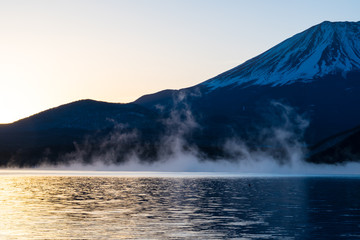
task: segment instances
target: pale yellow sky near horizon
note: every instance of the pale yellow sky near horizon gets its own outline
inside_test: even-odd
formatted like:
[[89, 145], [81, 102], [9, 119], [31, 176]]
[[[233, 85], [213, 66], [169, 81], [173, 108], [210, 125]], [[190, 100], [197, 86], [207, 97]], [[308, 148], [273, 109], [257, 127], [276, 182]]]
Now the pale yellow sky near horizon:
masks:
[[200, 83], [251, 58], [293, 35], [325, 20], [336, 21], [343, 20], [356, 21], [360, 20], [356, 9], [360, 9], [360, 2], [346, 0], [341, 2], [329, 0], [288, 2], [284, 0], [269, 1], [237, 1], [193, 0], [175, 1], [160, 0], [148, 1], [144, 0], [64, 1], [20, 1], [0, 1], [0, 82], [0, 123], [9, 123], [55, 106], [82, 99], [90, 99], [113, 102], [131, 102], [143, 95], [166, 89], [180, 89]]

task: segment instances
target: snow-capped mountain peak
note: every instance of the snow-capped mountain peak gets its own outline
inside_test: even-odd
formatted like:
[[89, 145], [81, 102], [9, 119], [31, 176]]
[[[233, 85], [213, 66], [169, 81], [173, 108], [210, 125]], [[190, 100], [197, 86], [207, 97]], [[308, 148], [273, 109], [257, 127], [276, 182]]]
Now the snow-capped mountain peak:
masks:
[[312, 27], [284, 41], [265, 52], [228, 71], [208, 80], [201, 84], [214, 89], [231, 85], [268, 85], [273, 86], [289, 84], [299, 81], [307, 82], [326, 75], [340, 72], [345, 75], [348, 71], [360, 70], [360, 22], [329, 22], [327, 21]]

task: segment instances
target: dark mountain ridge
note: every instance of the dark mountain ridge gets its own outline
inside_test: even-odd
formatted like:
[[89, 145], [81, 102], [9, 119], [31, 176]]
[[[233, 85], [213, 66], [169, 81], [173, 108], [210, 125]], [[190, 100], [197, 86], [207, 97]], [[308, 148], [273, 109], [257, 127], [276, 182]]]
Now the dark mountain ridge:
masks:
[[81, 100], [50, 109], [12, 123], [11, 127], [21, 130], [42, 130], [54, 128], [62, 128], [90, 130], [95, 130], [110, 127], [114, 125], [114, 122], [120, 123], [126, 121], [136, 122], [143, 119], [145, 117], [155, 118], [157, 113], [135, 104], [127, 104], [111, 103], [91, 100], [87, 99], [88, 100]]
[[[157, 121], [159, 115], [155, 112], [135, 104], [122, 104], [102, 102], [91, 100], [81, 100], [50, 109], [13, 123], [0, 126], [0, 165], [15, 166], [33, 166], [45, 161], [51, 163], [56, 163], [65, 161], [64, 156], [69, 153], [77, 151], [77, 147], [86, 141], [86, 147], [94, 150], [113, 133], [121, 132], [125, 134], [135, 130], [141, 133], [137, 139], [130, 139], [125, 144], [134, 146], [138, 144], [133, 141], [138, 140], [145, 142], [151, 141], [155, 142], [159, 124]], [[114, 146], [102, 146], [106, 149]], [[118, 144], [115, 140], [113, 144]]]

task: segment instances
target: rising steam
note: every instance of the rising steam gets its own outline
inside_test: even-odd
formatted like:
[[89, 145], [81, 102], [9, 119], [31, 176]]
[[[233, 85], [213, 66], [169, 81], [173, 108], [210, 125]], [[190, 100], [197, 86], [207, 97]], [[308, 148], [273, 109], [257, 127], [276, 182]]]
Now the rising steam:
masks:
[[[164, 134], [160, 137], [158, 150], [155, 161], [144, 161], [142, 153], [147, 146], [139, 144], [140, 133], [136, 130], [128, 131], [124, 125], [117, 125], [113, 132], [105, 136], [95, 149], [89, 138], [81, 144], [76, 144], [76, 151], [63, 157], [67, 165], [58, 165], [55, 169], [78, 170], [157, 171], [184, 172], [226, 172], [280, 174], [328, 174], [357, 173], [360, 168], [360, 164], [350, 163], [340, 166], [307, 163], [305, 159], [307, 152], [306, 146], [303, 141], [303, 136], [309, 122], [292, 108], [279, 102], [271, 102], [271, 112], [267, 118], [270, 122], [269, 128], [259, 129], [257, 139], [258, 145], [250, 145], [240, 136], [233, 137], [225, 142], [222, 148], [227, 158], [213, 160], [201, 158], [202, 154], [194, 144], [189, 143], [188, 138], [194, 130], [202, 128], [197, 122], [186, 100], [187, 96], [182, 92], [174, 98], [173, 108], [162, 121], [164, 127]], [[48, 165], [43, 165], [42, 168], [53, 169]], [[163, 109], [160, 105], [158, 109]]]

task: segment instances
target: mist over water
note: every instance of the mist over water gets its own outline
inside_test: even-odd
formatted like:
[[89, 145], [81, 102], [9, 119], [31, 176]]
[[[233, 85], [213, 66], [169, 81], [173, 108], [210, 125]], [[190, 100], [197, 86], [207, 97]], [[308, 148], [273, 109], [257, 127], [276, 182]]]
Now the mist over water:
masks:
[[[315, 164], [304, 161], [308, 151], [303, 140], [304, 133], [309, 124], [308, 120], [297, 112], [290, 106], [274, 101], [270, 103], [271, 110], [266, 115], [271, 127], [259, 129], [257, 138], [260, 146], [250, 146], [239, 136], [229, 138], [224, 143], [222, 148], [230, 158], [212, 159], [206, 159], [196, 146], [189, 143], [186, 139], [195, 129], [202, 128], [196, 120], [187, 101], [187, 95], [180, 93], [173, 101], [173, 108], [163, 121], [165, 128], [165, 134], [161, 137], [159, 153], [156, 161], [146, 161], [139, 156], [140, 147], [127, 150], [125, 156], [125, 161], [116, 164], [117, 154], [125, 149], [129, 142], [136, 142], [139, 136], [137, 129], [128, 133], [123, 125], [117, 125], [114, 131], [105, 137], [99, 145], [99, 149], [106, 149], [106, 151], [96, 151], [85, 141], [80, 144], [76, 143], [76, 151], [64, 156], [66, 164], [59, 164], [55, 166], [43, 164], [38, 169], [81, 170], [112, 171], [149, 171], [172, 172], [225, 172], [251, 174], [288, 174], [297, 175], [338, 174], [358, 174], [360, 170], [360, 164], [355, 162], [334, 165], [326, 164]], [[157, 106], [160, 110], [165, 108], [162, 106]]]
[[102, 171], [140, 171], [163, 172], [210, 172], [217, 173], [217, 172], [234, 174], [235, 173], [242, 174], [279, 175], [355, 175], [360, 173], [360, 164], [356, 162], [351, 162], [337, 165], [325, 164], [316, 164], [304, 162], [300, 159], [292, 159], [292, 161], [286, 164], [280, 164], [275, 160], [263, 154], [259, 154], [254, 153], [249, 160], [234, 161], [225, 159], [221, 160], [202, 160], [191, 154], [185, 153], [179, 153], [171, 158], [161, 160], [154, 162], [143, 162], [137, 158], [129, 159], [126, 163], [118, 164], [106, 164], [100, 160], [90, 164], [86, 164], [79, 162], [74, 162], [70, 164], [54, 166], [44, 165], [36, 169], [49, 170]]

